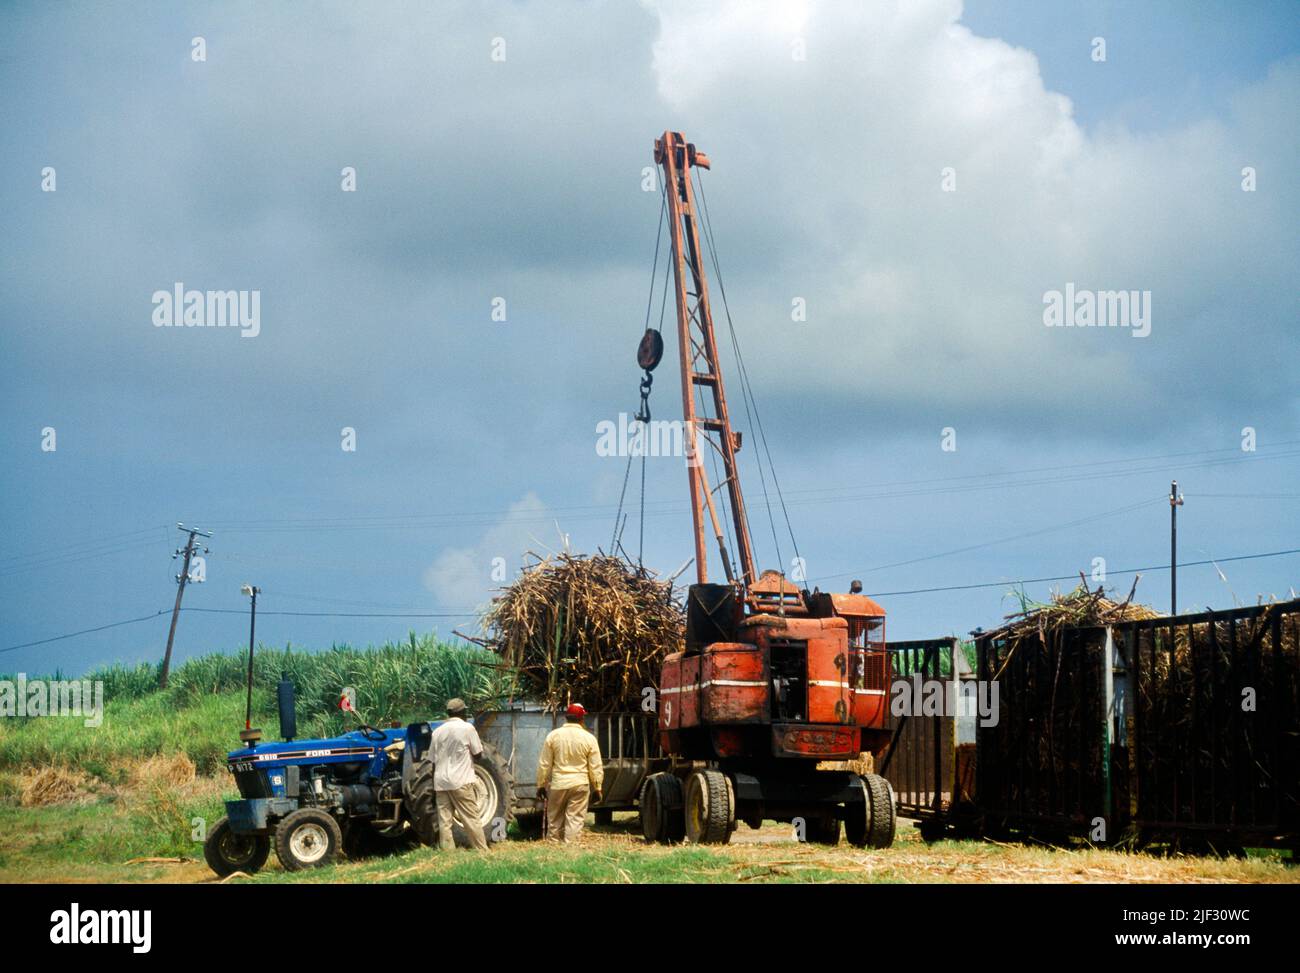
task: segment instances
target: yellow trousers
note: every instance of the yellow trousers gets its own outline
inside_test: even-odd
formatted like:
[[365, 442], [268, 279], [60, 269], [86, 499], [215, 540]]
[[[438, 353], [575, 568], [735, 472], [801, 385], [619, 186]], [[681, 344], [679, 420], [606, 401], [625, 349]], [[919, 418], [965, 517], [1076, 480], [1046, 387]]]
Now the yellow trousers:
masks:
[[549, 790], [547, 794], [547, 836], [549, 840], [560, 842], [574, 842], [581, 836], [585, 822], [590, 792], [588, 785], [558, 790]]
[[453, 823], [457, 818], [473, 849], [486, 850], [487, 844], [483, 829], [479, 822], [480, 813], [478, 788], [475, 781], [456, 790], [436, 792], [436, 804], [439, 830], [438, 835], [439, 849], [450, 850], [454, 848]]

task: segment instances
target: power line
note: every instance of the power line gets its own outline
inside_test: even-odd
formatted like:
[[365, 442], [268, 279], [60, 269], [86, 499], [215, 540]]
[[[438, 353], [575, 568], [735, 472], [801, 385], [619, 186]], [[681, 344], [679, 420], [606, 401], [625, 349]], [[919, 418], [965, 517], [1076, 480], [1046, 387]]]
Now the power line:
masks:
[[[268, 611], [259, 611], [259, 615], [273, 615], [303, 617], [372, 618], [457, 618], [472, 617], [478, 614], [477, 612], [448, 612], [402, 613], [340, 612]], [[221, 613], [247, 615], [243, 610], [193, 607], [183, 607], [180, 611], [187, 612]]]
[[[1224, 447], [1212, 449], [1184, 451], [1161, 454], [1030, 468], [997, 472], [964, 474], [886, 482], [877, 486], [904, 486], [998, 477], [1006, 477], [1089, 469], [1094, 467], [1111, 466], [1128, 463], [1145, 463], [1190, 457], [1201, 457], [1228, 454], [1224, 459], [1272, 458], [1271, 454], [1263, 457], [1252, 454], [1242, 454], [1238, 447]], [[1271, 449], [1300, 446], [1300, 440], [1291, 440], [1270, 444], [1262, 449]], [[820, 488], [791, 492], [808, 493], [819, 493], [834, 492], [837, 488]], [[1296, 453], [1292, 450], [1278, 455], [1290, 456]]]
[[[1079, 575], [1073, 574], [1021, 579], [1006, 579], [990, 582], [870, 593], [872, 597], [895, 597], [908, 595], [978, 589], [1020, 584], [1043, 583], [1073, 579]], [[155, 613], [26, 643], [0, 648], [0, 653], [36, 646], [152, 619], [165, 615], [168, 609], [161, 609]], [[366, 617], [389, 618], [472, 617], [476, 612], [454, 613], [387, 614], [377, 613], [312, 613], [277, 611], [262, 614], [319, 617]], [[1300, 548], [1178, 563], [1180, 568], [1230, 563], [1300, 554]], [[1108, 575], [1123, 575], [1168, 570], [1171, 565], [1162, 564], [1108, 571]], [[242, 610], [188, 607], [181, 610], [214, 613], [245, 614]]]
[[88, 550], [73, 548], [68, 550], [76, 552], [73, 556], [57, 553], [58, 549], [53, 549], [48, 557], [24, 562], [17, 562], [0, 567], [0, 577], [11, 577], [25, 574], [51, 566], [71, 564], [91, 559], [115, 555], [126, 551], [157, 547], [160, 543], [159, 538], [145, 537], [128, 542], [115, 544], [104, 547], [92, 547]]
[[49, 643], [135, 623], [159, 617], [166, 614], [167, 609], [161, 609], [155, 613], [111, 623], [83, 630], [16, 645], [5, 647], [0, 652], [8, 652]]
[[[308, 617], [373, 618], [463, 618], [476, 616], [478, 612], [385, 613], [350, 613], [271, 611], [259, 611], [259, 615], [274, 615]], [[132, 624], [166, 615], [170, 610], [165, 608], [151, 614], [21, 644], [0, 648], [0, 653], [36, 646]], [[181, 607], [181, 612], [194, 612], [236, 614], [246, 616], [247, 612], [241, 609], [226, 609], [191, 607]]]
[[[998, 581], [964, 585], [957, 585], [895, 591], [871, 593], [871, 597], [890, 597], [919, 594], [965, 590], [1070, 580], [1078, 578], [1078, 572], [1071, 574], [1047, 577], [1020, 579], [1006, 579]], [[1179, 563], [1178, 568], [1210, 565], [1300, 554], [1300, 548], [1271, 552]], [[1121, 575], [1170, 570], [1170, 564], [1165, 564], [1118, 570], [1107, 570], [1107, 575]]]
[[[1272, 454], [1250, 454], [1211, 458], [1170, 468], [1166, 463], [1123, 470], [1104, 470], [1032, 479], [974, 483], [960, 481], [1084, 469], [1094, 465], [1112, 465], [1123, 462], [1145, 462], [1156, 457], [1101, 461], [1096, 464], [1077, 464], [1001, 473], [970, 474], [915, 480], [889, 481], [867, 491], [826, 488], [783, 492], [788, 496], [804, 498], [786, 500], [792, 507], [931, 495], [1000, 490], [1141, 475], [1171, 469], [1195, 469], [1300, 456], [1300, 449]], [[517, 524], [550, 522], [558, 513], [576, 521], [606, 519], [614, 504], [584, 504], [550, 507], [544, 515], [514, 518], [506, 510], [429, 514], [382, 515], [363, 517], [218, 522], [226, 531], [283, 532], [326, 530], [409, 529], [441, 529], [447, 526], [496, 526], [504, 516], [508, 523]], [[672, 516], [690, 508], [677, 501], [650, 501], [647, 506], [659, 507], [649, 516]], [[1222, 453], [1240, 451], [1220, 449], [1175, 455], [1215, 456]], [[929, 485], [926, 489], [893, 490], [887, 488]], [[817, 496], [836, 492], [838, 496]]]
[[[8, 562], [21, 561], [29, 558], [44, 559], [58, 552], [72, 552], [85, 550], [87, 545], [78, 543], [54, 549], [48, 548], [38, 551], [33, 551], [26, 553], [0, 556], [0, 563], [7, 568]], [[143, 534], [166, 529], [167, 525], [156, 525], [149, 527], [114, 535], [109, 535], [98, 538], [91, 543], [91, 547], [110, 545]]]
[[1014, 535], [933, 554], [859, 570], [819, 576], [809, 581], [822, 581], [865, 574], [890, 568], [910, 565], [972, 551], [1073, 527], [1136, 510], [1166, 500], [1163, 495], [1155, 498], [1144, 500], [1119, 508], [1083, 517], [1069, 522], [1057, 524]]
[[[774, 487], [791, 541], [796, 561], [800, 558], [798, 546], [789, 516], [784, 494], [781, 488], [759, 412], [730, 311], [715, 245], [706, 197], [703, 187], [704, 180], [702, 174], [696, 174], [703, 209], [705, 236], [716, 276], [741, 381], [742, 395], [747, 417], [750, 421], [751, 431], [756, 428], [767, 459], [767, 468], [771, 473]], [[755, 456], [780, 570], [784, 577], [784, 566], [781, 560], [780, 545], [778, 540], [761, 457], [756, 452]]]
[[1267, 500], [1300, 500], [1300, 494], [1270, 493], [1245, 494], [1241, 493], [1196, 493], [1193, 499], [1244, 499]]
[[[294, 600], [307, 601], [325, 605], [335, 605], [353, 609], [371, 609], [395, 612], [419, 612], [427, 610], [427, 606], [413, 606], [367, 600], [335, 598], [316, 595], [309, 595], [284, 591], [278, 588], [262, 588], [263, 594], [272, 597], [276, 600]], [[454, 608], [445, 606], [438, 609], [449, 612], [462, 610], [459, 606]]]
[[[1199, 464], [1182, 464], [1179, 469], [1226, 465], [1247, 460], [1283, 459], [1300, 455], [1300, 451], [1239, 455], [1239, 446], [1216, 449], [1189, 451], [997, 472], [890, 481], [884, 482], [867, 491], [846, 492], [846, 488], [819, 488], [784, 491], [790, 506], [805, 506], [1020, 487], [1139, 475], [1164, 469], [1142, 467], [1129, 470], [1098, 470], [1094, 468], [1171, 459], [1222, 456]], [[495, 526], [508, 510], [305, 519], [301, 518], [216, 522], [211, 525], [244, 532], [286, 532], [323, 529], [373, 529], [442, 528], [450, 522], [462, 526]], [[155, 538], [139, 536], [167, 528], [171, 525], [157, 525], [102, 538], [88, 545], [72, 544], [22, 554], [0, 556], [0, 577], [13, 576], [41, 568], [114, 555], [125, 550], [139, 549], [159, 543]], [[570, 520], [604, 519], [613, 506], [606, 504], [581, 504], [549, 508], [547, 515], [525, 519], [509, 518], [510, 523], [547, 523], [557, 514], [569, 515]], [[1279, 500], [1300, 500], [1300, 493], [1203, 493], [1196, 498]], [[676, 501], [648, 501], [649, 516], [675, 516], [688, 508]], [[1007, 478], [1093, 469], [1090, 473], [1019, 481]], [[1299, 439], [1260, 446], [1260, 450], [1300, 445]], [[900, 490], [896, 487], [928, 487], [932, 489]], [[470, 518], [494, 518], [476, 522]]]

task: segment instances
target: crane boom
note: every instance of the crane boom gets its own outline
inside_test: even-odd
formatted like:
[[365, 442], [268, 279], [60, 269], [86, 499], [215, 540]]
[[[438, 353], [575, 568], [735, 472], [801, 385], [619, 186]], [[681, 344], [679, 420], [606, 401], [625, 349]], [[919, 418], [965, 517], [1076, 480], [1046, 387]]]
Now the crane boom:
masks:
[[[855, 846], [885, 847], [894, 839], [894, 798], [888, 781], [876, 775], [823, 768], [824, 762], [856, 760], [864, 751], [883, 761], [892, 743], [887, 700], [891, 669], [884, 641], [885, 609], [856, 589], [843, 596], [796, 587], [778, 570], [757, 573], [735, 459], [741, 440], [730, 424], [703, 262], [705, 246], [717, 265], [702, 184], [695, 183], [691, 168], [710, 169], [710, 160], [678, 132], [665, 132], [655, 143], [655, 162], [661, 166], [673, 264], [684, 416], [698, 583], [688, 586], [682, 640], [665, 654], [658, 674], [656, 720], [667, 767], [645, 778], [640, 795], [642, 831], [648, 841], [727, 843], [739, 820], [758, 828], [767, 819], [805, 822], [810, 840], [836, 843], [842, 828]], [[648, 424], [651, 374], [665, 352], [661, 329], [650, 327], [647, 309], [647, 328], [638, 347], [637, 362], [642, 369], [640, 421]], [[709, 584], [706, 557], [708, 529], [712, 529], [727, 582]], [[757, 418], [738, 346], [736, 352], [747, 412]], [[728, 552], [728, 526], [735, 542], [735, 565]], [[706, 468], [717, 470], [712, 490]], [[658, 240], [651, 296], [657, 277]], [[695, 210], [697, 187], [703, 211]], [[716, 453], [707, 464], [702, 452]]]
[[[681, 133], [666, 131], [655, 143], [655, 161], [663, 170], [673, 264], [688, 473], [695, 538], [695, 554], [698, 582], [707, 584], [706, 528], [712, 528], [727, 581], [744, 588], [757, 579], [750, 533], [735, 459], [742, 437], [732, 430], [719, 363], [690, 168], [710, 169], [709, 158], [685, 140]], [[713, 494], [725, 487], [739, 564], [733, 566]], [[721, 482], [710, 489], [703, 450], [712, 449], [721, 462]]]

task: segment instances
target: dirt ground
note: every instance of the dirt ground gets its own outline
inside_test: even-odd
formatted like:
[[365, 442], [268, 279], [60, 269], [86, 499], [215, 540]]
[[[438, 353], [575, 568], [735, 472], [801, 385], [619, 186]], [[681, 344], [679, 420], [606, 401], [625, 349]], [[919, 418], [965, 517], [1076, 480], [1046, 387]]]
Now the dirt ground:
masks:
[[[670, 848], [645, 845], [635, 827], [635, 815], [621, 815], [610, 828], [590, 828], [579, 845], [562, 847], [515, 839], [494, 847], [487, 857], [468, 852], [445, 853], [418, 847], [396, 854], [346, 862], [321, 871], [291, 875], [280, 870], [273, 857], [254, 881], [295, 882], [750, 882], [1095, 883], [1300, 883], [1300, 869], [1276, 855], [1253, 856], [1243, 859], [1153, 855], [1084, 848], [1068, 849], [991, 842], [949, 841], [925, 844], [908, 821], [900, 820], [898, 838], [891, 848], [877, 851], [854, 848], [844, 843], [834, 847], [796, 842], [789, 826], [770, 822], [757, 832], [741, 825], [728, 846]], [[0, 881], [92, 883], [192, 883], [216, 881], [197, 849], [194, 859], [106, 864], [51, 863], [40, 869], [0, 868]], [[237, 875], [231, 881], [236, 884], [250, 879]]]

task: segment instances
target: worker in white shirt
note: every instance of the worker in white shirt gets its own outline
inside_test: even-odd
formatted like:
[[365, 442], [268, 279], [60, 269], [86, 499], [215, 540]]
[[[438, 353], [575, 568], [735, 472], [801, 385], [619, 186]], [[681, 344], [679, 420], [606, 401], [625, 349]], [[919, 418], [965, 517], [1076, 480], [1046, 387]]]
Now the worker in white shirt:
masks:
[[430, 744], [434, 766], [434, 784], [438, 822], [438, 840], [441, 851], [454, 849], [453, 824], [457, 818], [473, 849], [487, 850], [487, 843], [480, 820], [479, 789], [473, 764], [483, 755], [483, 747], [475, 728], [465, 720], [466, 704], [461, 698], [453, 698], [447, 702], [448, 719], [433, 731]]
[[583, 706], [575, 703], [566, 709], [566, 724], [551, 731], [543, 742], [537, 775], [538, 796], [544, 796], [548, 839], [567, 843], [575, 841], [581, 836], [590, 799], [600, 804], [603, 781], [603, 764], [597, 740], [583, 725], [586, 712]]

